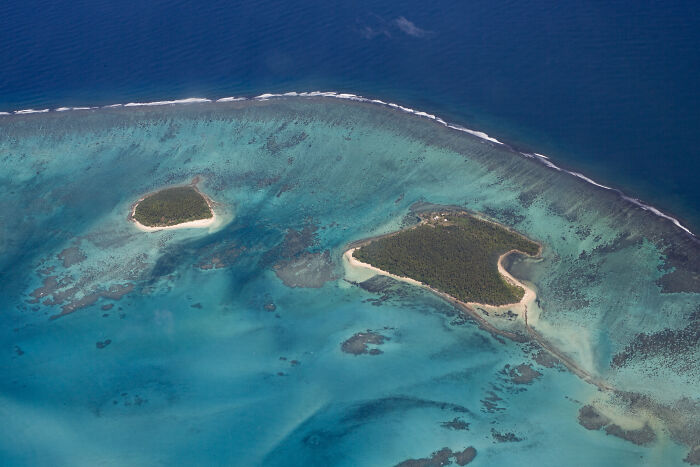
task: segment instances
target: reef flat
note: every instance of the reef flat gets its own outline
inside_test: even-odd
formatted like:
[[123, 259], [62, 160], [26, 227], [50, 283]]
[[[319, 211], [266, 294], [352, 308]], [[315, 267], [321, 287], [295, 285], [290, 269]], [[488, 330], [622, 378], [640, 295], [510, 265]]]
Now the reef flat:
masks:
[[[696, 239], [670, 221], [619, 196], [499, 144], [390, 107], [318, 97], [293, 97], [276, 99], [117, 108], [0, 117], [0, 217], [0, 288], [2, 365], [0, 460], [3, 465], [131, 463], [282, 465], [394, 465], [407, 460], [468, 458], [473, 454], [496, 465], [543, 465], [587, 463], [595, 465], [683, 464], [698, 461], [700, 350], [695, 332], [700, 316], [700, 247]], [[420, 288], [351, 268], [341, 259], [349, 244], [412, 226], [417, 216], [448, 207], [477, 212], [543, 245], [540, 260], [511, 254], [502, 261], [503, 268], [538, 292], [528, 310], [528, 327], [561, 354], [548, 353], [512, 309], [474, 309], [483, 322], [520, 338], [505, 338], [444, 299]], [[123, 219], [136, 199], [161, 187], [185, 184], [196, 175], [222, 211], [221, 224], [211, 229], [160, 230], [146, 236]], [[601, 428], [588, 430], [579, 412], [590, 405]], [[603, 390], [569, 370], [568, 361], [610, 389]], [[443, 425], [456, 418], [466, 430]]]

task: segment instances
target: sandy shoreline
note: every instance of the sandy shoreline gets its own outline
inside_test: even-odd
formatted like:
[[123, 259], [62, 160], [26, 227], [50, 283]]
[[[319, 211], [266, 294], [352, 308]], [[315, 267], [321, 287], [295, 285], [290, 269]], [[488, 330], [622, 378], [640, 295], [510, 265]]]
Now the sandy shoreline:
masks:
[[[535, 291], [516, 279], [509, 273], [505, 269], [502, 264], [502, 260], [507, 256], [514, 252], [522, 253], [517, 250], [510, 250], [499, 257], [497, 265], [499, 273], [510, 283], [522, 288], [525, 292], [522, 299], [518, 302], [514, 303], [495, 306], [496, 305], [483, 304], [475, 302], [463, 302], [450, 295], [433, 288], [433, 287], [411, 278], [396, 275], [382, 270], [367, 263], [362, 262], [353, 257], [353, 253], [358, 247], [347, 250], [343, 255], [350, 265], [367, 269], [403, 282], [422, 287], [440, 295], [447, 296], [453, 301], [467, 307], [472, 308], [480, 307], [491, 310], [503, 310], [515, 307], [524, 307], [535, 299], [536, 295]], [[526, 314], [523, 314], [524, 319], [527, 320]]]
[[204, 228], [212, 226], [217, 220], [215, 213], [212, 218], [196, 220], [178, 224], [170, 226], [154, 227], [145, 226], [132, 218], [131, 220], [138, 229], [145, 232], [153, 232], [163, 230], [173, 230], [177, 229], [198, 228]]
[[161, 190], [159, 190], [146, 194], [140, 198], [132, 205], [128, 219], [135, 227], [144, 232], [154, 232], [164, 230], [170, 230], [196, 228], [209, 228], [217, 223], [218, 218], [214, 209], [214, 202], [196, 187], [197, 179], [190, 185], [205, 199], [212, 214], [211, 218], [195, 220], [168, 226], [146, 226], [137, 221], [134, 217], [136, 209], [140, 202], [152, 194]]

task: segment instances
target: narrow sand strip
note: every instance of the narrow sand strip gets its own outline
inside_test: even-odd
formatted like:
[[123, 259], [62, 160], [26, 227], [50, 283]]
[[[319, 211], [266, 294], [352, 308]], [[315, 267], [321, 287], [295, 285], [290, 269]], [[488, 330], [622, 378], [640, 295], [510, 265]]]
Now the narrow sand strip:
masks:
[[211, 218], [192, 221], [182, 223], [170, 226], [154, 227], [145, 226], [137, 221], [132, 217], [131, 220], [138, 229], [145, 232], [153, 232], [163, 230], [185, 229], [190, 228], [205, 228], [214, 225], [217, 220], [217, 216], [214, 212]]

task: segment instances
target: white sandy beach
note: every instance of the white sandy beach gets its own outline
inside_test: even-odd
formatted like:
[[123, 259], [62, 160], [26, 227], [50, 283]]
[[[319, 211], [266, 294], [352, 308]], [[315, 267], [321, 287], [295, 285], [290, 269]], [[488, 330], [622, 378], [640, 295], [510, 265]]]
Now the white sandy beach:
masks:
[[212, 217], [207, 219], [202, 219], [178, 224], [170, 226], [154, 227], [145, 226], [137, 221], [132, 217], [131, 220], [138, 229], [145, 232], [153, 232], [163, 230], [188, 229], [189, 228], [207, 228], [213, 226], [217, 221], [217, 217], [214, 212]]
[[[514, 285], [523, 289], [524, 290], [524, 294], [522, 298], [518, 303], [502, 305], [498, 306], [486, 305], [494, 309], [501, 309], [516, 306], [525, 306], [536, 299], [536, 295], [535, 291], [511, 275], [504, 267], [502, 263], [504, 258], [512, 253], [518, 252], [518, 250], [510, 250], [499, 257], [497, 265], [499, 273], [506, 278], [507, 281]], [[484, 306], [484, 305], [473, 303], [475, 305]]]
[[[536, 297], [535, 291], [516, 279], [506, 271], [502, 264], [502, 260], [508, 255], [518, 250], [510, 250], [499, 257], [498, 262], [498, 272], [505, 277], [508, 282], [524, 289], [525, 293], [520, 301], [516, 303], [496, 306], [474, 302], [463, 302], [455, 298], [450, 296], [453, 300], [470, 308], [481, 307], [488, 310], [500, 310], [513, 309], [519, 312], [524, 319], [527, 320], [526, 310], [527, 304], [531, 303]], [[367, 263], [362, 262], [353, 257], [353, 252], [358, 248], [353, 248], [348, 250], [344, 253], [344, 257], [350, 266], [364, 268], [385, 276], [391, 277], [397, 280], [426, 288], [440, 295], [447, 295], [442, 292], [414, 279], [393, 274], [375, 267]]]

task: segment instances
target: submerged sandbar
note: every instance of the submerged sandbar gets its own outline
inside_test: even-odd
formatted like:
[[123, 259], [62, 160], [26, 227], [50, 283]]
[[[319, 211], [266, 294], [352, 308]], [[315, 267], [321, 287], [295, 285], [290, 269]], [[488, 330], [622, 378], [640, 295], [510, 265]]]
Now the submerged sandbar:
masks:
[[136, 202], [132, 207], [129, 218], [142, 231], [154, 231], [166, 229], [187, 228], [201, 228], [211, 226], [216, 220], [216, 216], [212, 206], [212, 201], [197, 188], [195, 183], [185, 186], [168, 187], [147, 195]]

